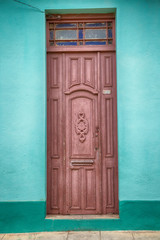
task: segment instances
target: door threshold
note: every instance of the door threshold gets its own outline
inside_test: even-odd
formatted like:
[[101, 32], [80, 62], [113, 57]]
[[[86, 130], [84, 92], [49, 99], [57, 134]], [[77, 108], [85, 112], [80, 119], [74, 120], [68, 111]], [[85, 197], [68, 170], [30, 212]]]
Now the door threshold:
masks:
[[113, 214], [108, 214], [104, 215], [48, 215], [47, 214], [46, 219], [54, 219], [52, 220], [59, 219], [119, 219], [119, 215]]

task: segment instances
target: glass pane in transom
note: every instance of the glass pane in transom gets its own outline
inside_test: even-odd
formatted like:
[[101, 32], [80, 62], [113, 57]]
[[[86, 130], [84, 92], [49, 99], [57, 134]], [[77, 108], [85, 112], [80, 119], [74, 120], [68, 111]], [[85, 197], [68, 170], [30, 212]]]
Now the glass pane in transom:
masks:
[[106, 29], [86, 29], [85, 32], [85, 39], [106, 39]]
[[75, 23], [58, 23], [60, 24], [56, 24], [56, 28], [76, 28], [77, 24]]
[[106, 23], [85, 23], [85, 27], [87, 28], [94, 27], [106, 27]]
[[66, 40], [77, 39], [77, 30], [56, 30], [56, 35], [55, 39], [58, 40]]

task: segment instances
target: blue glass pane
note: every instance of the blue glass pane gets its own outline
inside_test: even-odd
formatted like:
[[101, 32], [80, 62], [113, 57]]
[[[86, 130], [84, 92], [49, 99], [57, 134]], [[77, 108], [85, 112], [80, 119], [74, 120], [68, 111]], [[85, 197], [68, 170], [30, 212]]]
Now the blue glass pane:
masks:
[[105, 27], [106, 25], [106, 23], [87, 23], [86, 22], [85, 27]]
[[79, 31], [79, 39], [83, 39], [83, 30], [81, 28]]
[[108, 38], [112, 38], [112, 29], [108, 29]]
[[50, 30], [50, 40], [53, 40], [54, 38], [54, 31], [52, 30]]
[[89, 41], [85, 42], [85, 45], [106, 45], [106, 44], [105, 40], [104, 42], [94, 41]]
[[59, 46], [74, 46], [72, 45], [76, 46], [77, 44], [77, 42], [57, 42], [56, 45]]
[[56, 24], [56, 28], [75, 28], [76, 26], [76, 24], [72, 23], [62, 23], [60, 24]]

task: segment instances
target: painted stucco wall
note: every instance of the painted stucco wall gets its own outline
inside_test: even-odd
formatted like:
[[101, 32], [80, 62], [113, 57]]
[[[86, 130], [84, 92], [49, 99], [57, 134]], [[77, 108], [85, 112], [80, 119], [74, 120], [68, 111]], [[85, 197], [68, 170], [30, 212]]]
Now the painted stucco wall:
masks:
[[[118, 120], [119, 184], [119, 198], [120, 202], [127, 201], [160, 201], [160, 79], [160, 0], [99, 0], [83, 0], [79, 1], [67, 0], [29, 0], [28, 3], [39, 8], [43, 11], [49, 9], [56, 13], [111, 12], [116, 9], [117, 64]], [[46, 61], [45, 28], [45, 14], [33, 9], [10, 0], [0, 0], [0, 177], [0, 200], [3, 204], [8, 201], [19, 202], [29, 202], [33, 201], [45, 203], [46, 197]]]

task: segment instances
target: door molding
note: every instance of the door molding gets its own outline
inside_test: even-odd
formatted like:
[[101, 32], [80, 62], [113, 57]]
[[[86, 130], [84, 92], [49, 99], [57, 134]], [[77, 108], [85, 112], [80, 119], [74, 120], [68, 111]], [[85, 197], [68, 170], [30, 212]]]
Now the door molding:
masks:
[[[63, 186], [59, 188], [55, 183], [57, 181], [64, 183], [65, 174], [64, 169], [60, 169], [60, 176], [58, 181], [58, 164], [57, 157], [60, 159], [58, 151], [62, 151], [63, 153], [62, 166], [66, 160], [65, 150], [63, 148], [59, 143], [58, 130], [61, 135], [65, 128], [59, 119], [65, 115], [64, 110], [60, 109], [60, 113], [58, 113], [59, 106], [64, 100], [64, 96], [68, 96], [77, 91], [82, 91], [91, 92], [90, 88], [86, 86], [86, 89], [80, 88], [76, 90], [76, 87], [68, 90], [62, 93], [62, 84], [66, 76], [66, 63], [65, 56], [69, 54], [95, 53], [97, 57], [97, 80], [104, 83], [103, 89], [97, 90], [93, 90], [92, 94], [99, 96], [98, 98], [101, 103], [100, 107], [105, 111], [101, 111], [100, 121], [104, 129], [108, 128], [108, 132], [113, 135], [110, 140], [114, 142], [114, 146], [110, 147], [110, 143], [106, 141], [107, 153], [104, 146], [102, 146], [101, 157], [102, 155], [102, 163], [106, 158], [102, 173], [102, 188], [99, 192], [103, 192], [101, 201], [102, 209], [99, 208], [98, 212], [90, 214], [107, 214], [111, 213], [118, 214], [119, 210], [118, 201], [118, 155], [117, 132], [117, 99], [116, 76], [116, 52], [115, 46], [69, 46], [47, 47], [48, 62], [47, 63], [47, 136], [47, 214], [69, 214], [65, 209], [67, 207], [64, 205], [66, 196], [66, 191]], [[51, 203], [51, 197], [54, 202], [58, 201], [52, 194], [53, 188], [59, 195], [62, 190], [64, 193], [64, 198], [59, 200], [59, 204], [60, 208], [53, 206], [54, 210], [52, 210]], [[57, 149], [51, 149], [50, 131], [57, 136]], [[104, 121], [105, 116], [107, 119], [107, 114], [111, 114], [114, 123], [109, 121], [108, 125], [106, 127]], [[52, 130], [50, 129], [51, 123], [51, 115], [58, 114], [60, 114], [53, 124], [54, 126]], [[51, 79], [50, 75], [53, 74], [52, 68], [57, 72], [53, 77], [58, 79], [52, 82], [52, 88], [51, 85]], [[101, 133], [100, 138], [100, 144], [103, 143], [107, 133]], [[50, 161], [51, 151], [55, 151], [54, 157], [54, 164]], [[80, 160], [72, 160], [75, 167], [81, 165]], [[85, 164], [92, 167], [92, 158]], [[50, 100], [54, 110], [51, 114], [51, 109]], [[109, 76], [107, 71], [103, 72], [107, 67], [109, 72], [110, 70]], [[49, 29], [47, 27], [47, 38], [48, 40]], [[57, 96], [61, 96], [61, 100], [57, 100]], [[50, 18], [46, 20], [48, 25], [50, 21]], [[51, 169], [54, 171], [54, 176], [52, 176]], [[58, 90], [58, 81], [60, 85], [59, 86], [61, 90]], [[103, 79], [105, 74], [107, 80]], [[50, 61], [52, 55], [53, 62]], [[111, 128], [113, 128], [113, 133], [111, 133]], [[112, 16], [112, 20], [114, 21], [114, 16]], [[115, 40], [115, 32], [114, 34], [114, 42]], [[56, 65], [53, 64], [54, 60]], [[114, 26], [114, 32], [115, 30], [115, 24]], [[61, 69], [64, 69], [62, 73]], [[83, 19], [83, 17], [78, 19]]]
[[[115, 51], [116, 49], [115, 32], [115, 14], [70, 14], [62, 15], [52, 14], [46, 16], [46, 28], [47, 48], [47, 52], [69, 52], [86, 51], [84, 52], [93, 51]], [[67, 46], [56, 45], [57, 40], [58, 41], [62, 41], [60, 38], [56, 39], [56, 31], [61, 29], [64, 30], [68, 30], [66, 29], [73, 30], [73, 29], [77, 30], [77, 39], [76, 39], [71, 40], [77, 42], [77, 45]], [[106, 38], [99, 39], [98, 41], [101, 41], [106, 40], [106, 44], [104, 45], [85, 45], [85, 42], [90, 40], [85, 38], [85, 33], [86, 29], [106, 29]], [[98, 23], [96, 24], [101, 23], [105, 24], [105, 26], [93, 27], [88, 27], [84, 24], [88, 24], [87, 23], [91, 24]], [[66, 28], [62, 27], [61, 28], [62, 24], [75, 24], [75, 26], [70, 28]], [[78, 34], [79, 29], [83, 30], [83, 36], [80, 40]], [[97, 39], [92, 38], [93, 42]], [[79, 27], [79, 24], [82, 24], [82, 27]], [[64, 39], [63, 41], [67, 41], [69, 40]], [[59, 25], [59, 28], [55, 27]], [[109, 29], [113, 31], [109, 32]], [[81, 46], [80, 42], [83, 42]], [[50, 44], [53, 43], [52, 45]]]

